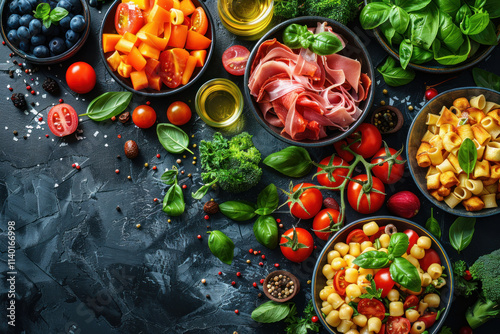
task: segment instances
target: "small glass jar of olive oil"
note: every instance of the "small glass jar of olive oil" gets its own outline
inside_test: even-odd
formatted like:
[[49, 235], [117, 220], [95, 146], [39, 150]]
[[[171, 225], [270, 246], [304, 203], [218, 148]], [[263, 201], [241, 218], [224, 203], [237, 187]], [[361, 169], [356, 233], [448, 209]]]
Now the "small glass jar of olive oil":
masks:
[[218, 0], [217, 4], [219, 16], [226, 29], [232, 33], [246, 38], [247, 39], [251, 40], [260, 38], [265, 32], [267, 27], [272, 20], [273, 12], [273, 6], [274, 0]]
[[227, 79], [217, 78], [209, 81], [202, 85], [196, 94], [195, 103], [195, 109], [200, 118], [207, 124], [214, 127], [226, 127], [234, 123], [240, 116], [242, 112], [244, 103], [243, 97], [241, 92], [237, 85]]

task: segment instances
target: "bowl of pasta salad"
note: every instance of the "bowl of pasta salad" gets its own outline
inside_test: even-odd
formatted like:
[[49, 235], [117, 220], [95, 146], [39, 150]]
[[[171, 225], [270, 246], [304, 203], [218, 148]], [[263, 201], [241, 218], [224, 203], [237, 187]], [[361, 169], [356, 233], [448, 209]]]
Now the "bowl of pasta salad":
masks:
[[403, 218], [381, 216], [361, 219], [346, 226], [334, 235], [325, 246], [316, 263], [312, 281], [312, 291], [315, 311], [323, 325], [330, 333], [369, 334], [418, 334], [422, 333], [437, 334], [447, 315], [451, 305], [453, 293], [453, 278], [449, 258], [440, 243], [424, 228]]
[[458, 216], [483, 217], [500, 213], [498, 206], [500, 194], [500, 93], [486, 88], [474, 87], [467, 87], [447, 91], [437, 96], [426, 104], [413, 120], [407, 139], [407, 160], [412, 177], [423, 194], [434, 204], [441, 209]]

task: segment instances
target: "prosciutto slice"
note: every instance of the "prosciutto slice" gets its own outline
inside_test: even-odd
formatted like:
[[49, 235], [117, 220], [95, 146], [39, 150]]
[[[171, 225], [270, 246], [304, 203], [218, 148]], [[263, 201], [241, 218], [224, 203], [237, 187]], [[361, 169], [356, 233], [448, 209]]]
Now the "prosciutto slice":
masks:
[[[265, 120], [271, 125], [283, 128], [282, 135], [287, 136], [295, 140], [317, 140], [327, 136], [328, 129], [348, 130], [351, 124], [358, 119], [362, 111], [358, 106], [360, 102], [366, 99], [371, 85], [371, 80], [365, 73], [361, 73], [361, 62], [339, 54], [324, 56], [319, 56], [306, 49], [292, 50], [275, 39], [264, 42], [260, 45], [251, 67], [251, 73], [248, 84], [251, 94], [259, 106]], [[324, 23], [318, 23], [317, 28], [309, 28], [314, 33], [326, 31], [333, 33], [331, 28]], [[345, 47], [345, 41], [341, 36], [337, 36]]]

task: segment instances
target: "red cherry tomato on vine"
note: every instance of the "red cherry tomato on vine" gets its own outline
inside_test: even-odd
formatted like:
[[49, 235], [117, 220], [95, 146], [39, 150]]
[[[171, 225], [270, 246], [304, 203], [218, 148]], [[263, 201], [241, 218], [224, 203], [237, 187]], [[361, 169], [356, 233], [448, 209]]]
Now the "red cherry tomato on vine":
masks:
[[[303, 205], [306, 211], [303, 209], [299, 203], [295, 203], [291, 206], [290, 210], [293, 215], [298, 218], [305, 219], [309, 219], [315, 216], [320, 210], [322, 206], [323, 197], [321, 193], [318, 189], [312, 188], [303, 191], [299, 198]], [[299, 188], [309, 187], [314, 185], [310, 183], [300, 183], [293, 187], [294, 194]], [[288, 203], [290, 208], [291, 203]]]
[[58, 104], [51, 108], [48, 114], [47, 120], [50, 131], [55, 135], [59, 137], [66, 136], [73, 133], [77, 129], [78, 123], [78, 116], [74, 108], [67, 104]]
[[317, 237], [322, 240], [327, 240], [332, 233], [333, 232], [319, 232], [319, 231], [330, 227], [331, 222], [330, 220], [330, 216], [334, 223], [339, 223], [339, 215], [340, 215], [339, 211], [331, 208], [327, 208], [320, 211], [314, 218], [312, 228]]
[[411, 325], [410, 321], [406, 318], [402, 317], [389, 317], [387, 322], [386, 325], [386, 330], [387, 334], [406, 334], [410, 333]]
[[432, 264], [436, 263], [440, 265], [441, 265], [441, 261], [439, 255], [435, 250], [431, 249], [427, 249], [426, 251], [425, 249], [425, 256], [421, 259], [419, 260], [420, 266], [422, 270], [427, 271], [428, 267]]
[[306, 230], [302, 228], [295, 228], [295, 232], [297, 235], [297, 242], [304, 245], [308, 248], [298, 248], [295, 250], [291, 247], [286, 246], [282, 245], [290, 241], [283, 236], [286, 236], [293, 240], [294, 236], [294, 229], [292, 228], [285, 232], [282, 236], [280, 242], [280, 248], [284, 256], [291, 261], [296, 263], [302, 262], [308, 258], [312, 254], [314, 247], [314, 243], [312, 235]]
[[345, 140], [342, 140], [335, 142], [333, 145], [335, 149], [335, 150], [340, 157], [347, 162], [349, 162], [353, 160], [354, 159], [354, 155], [351, 153], [341, 148], [344, 146], [347, 146], [347, 141]]
[[[363, 194], [363, 186], [358, 183], [354, 181], [350, 181], [348, 185], [347, 192], [348, 201], [352, 208], [358, 212], [364, 214], [368, 214], [373, 213], [377, 211], [381, 208], [384, 203], [385, 199], [385, 195], [372, 191], [375, 189], [383, 193], [385, 193], [385, 187], [383, 183], [376, 177], [372, 177], [373, 182], [372, 189], [369, 193], [370, 195], [370, 204], [367, 198], [367, 194]], [[367, 181], [367, 174], [362, 174], [352, 178], [356, 180], [364, 182]], [[358, 198], [362, 193], [360, 202], [358, 208]]]
[[[404, 173], [405, 164], [393, 164], [391, 171], [389, 176], [389, 163], [387, 162], [379, 166], [373, 166], [372, 170], [375, 176], [377, 176], [383, 183], [387, 184], [391, 184], [395, 183], [401, 179]], [[383, 161], [387, 156], [385, 150], [385, 148], [381, 148], [374, 156], [371, 161], [372, 164], [379, 163]], [[393, 155], [397, 153], [396, 149], [390, 148], [389, 149], [390, 154]], [[398, 155], [396, 159], [402, 161], [403, 161], [401, 155]]]
[[406, 252], [408, 254], [410, 254], [411, 249], [417, 242], [419, 237], [417, 233], [414, 230], [408, 229], [403, 232], [404, 233], [408, 236], [409, 240], [409, 245]]
[[250, 53], [250, 52], [246, 47], [238, 45], [234, 45], [225, 50], [222, 56], [222, 62], [224, 67], [226, 71], [233, 75], [240, 76], [244, 74], [247, 63]]
[[[349, 171], [347, 168], [337, 168], [332, 172], [327, 172], [317, 175], [317, 179], [320, 184], [324, 186], [331, 187], [337, 187], [341, 185], [344, 181]], [[332, 162], [332, 166], [349, 166], [349, 164], [341, 158], [335, 155]], [[322, 165], [328, 166], [332, 157], [330, 156], [323, 159], [320, 163]], [[325, 169], [318, 167], [317, 172], [319, 173]], [[330, 181], [330, 175], [333, 178]]]
[[75, 92], [80, 94], [84, 94], [90, 92], [94, 87], [96, 83], [96, 75], [95, 71], [92, 66], [87, 63], [83, 62], [75, 62], [67, 69], [66, 74], [66, 81], [70, 89]]
[[190, 107], [185, 103], [180, 101], [176, 101], [171, 104], [168, 108], [167, 113], [167, 117], [169, 121], [173, 124], [178, 126], [186, 124], [191, 118], [192, 114]]
[[380, 270], [375, 274], [374, 279], [377, 289], [382, 289], [382, 298], [385, 298], [393, 287], [395, 283], [391, 277], [390, 273], [389, 268], [384, 268]]
[[156, 120], [156, 114], [155, 110], [151, 107], [147, 105], [140, 105], [133, 110], [132, 117], [133, 123], [140, 128], [144, 128], [145, 129], [150, 127], [155, 124]]
[[350, 146], [351, 150], [360, 155], [366, 159], [372, 157], [380, 148], [382, 144], [382, 137], [380, 132], [377, 127], [371, 124], [367, 123], [362, 123], [355, 131], [355, 132], [348, 137], [347, 140], [349, 144], [353, 142], [361, 135], [361, 140], [355, 143]]
[[425, 96], [426, 100], [430, 100], [437, 96], [438, 95], [438, 91], [434, 88], [430, 88], [425, 91]]

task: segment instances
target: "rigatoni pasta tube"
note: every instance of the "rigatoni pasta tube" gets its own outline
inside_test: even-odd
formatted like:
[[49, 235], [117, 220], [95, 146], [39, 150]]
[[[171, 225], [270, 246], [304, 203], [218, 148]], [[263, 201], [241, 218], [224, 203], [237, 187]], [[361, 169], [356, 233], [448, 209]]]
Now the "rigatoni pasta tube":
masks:
[[497, 103], [489, 101], [486, 101], [486, 104], [484, 108], [483, 107], [483, 111], [487, 114], [492, 110], [494, 110], [498, 108], [500, 108], [500, 104], [499, 106]]
[[453, 192], [454, 195], [461, 200], [464, 200], [469, 198], [472, 196], [472, 192], [465, 188], [460, 187], [456, 187]]
[[440, 171], [440, 173], [448, 172], [446, 171], [452, 171], [455, 175], [457, 171], [455, 169], [448, 159], [446, 159], [439, 165], [435, 167]]
[[426, 176], [427, 177], [431, 175], [438, 174], [440, 173], [435, 166], [430, 166], [427, 171]]
[[481, 95], [474, 97], [473, 96], [470, 100], [470, 103], [471, 107], [481, 109], [481, 110], [485, 108], [486, 104], [486, 100], [484, 95], [482, 93]]
[[443, 146], [446, 151], [450, 152], [452, 151], [456, 148], [460, 147], [462, 140], [455, 132], [448, 132], [442, 137], [443, 139]]
[[434, 147], [433, 147], [429, 149], [428, 154], [431, 161], [431, 164], [435, 166], [440, 164], [444, 161], [443, 156], [441, 151]]
[[491, 117], [487, 116], [481, 120], [481, 126], [490, 134], [493, 139], [497, 138], [500, 134], [500, 127], [495, 120]]
[[428, 167], [431, 165], [431, 161], [427, 153], [431, 146], [427, 143], [423, 142], [417, 151], [417, 155], [416, 157], [418, 166], [421, 167]]
[[477, 161], [475, 166], [473, 174], [476, 179], [481, 177], [485, 178], [489, 178], [490, 176], [490, 169], [489, 162], [486, 160], [480, 160], [482, 161]]
[[496, 120], [497, 124], [500, 124], [500, 109], [493, 109], [495, 110], [491, 110], [487, 115], [490, 117], [491, 117]]
[[444, 135], [450, 132], [454, 132], [454, 126], [450, 124], [442, 124], [439, 128], [439, 133], [438, 131], [439, 136], [444, 137]]
[[443, 148], [443, 144], [441, 136], [437, 135], [435, 135], [429, 140], [429, 144], [433, 147], [438, 148], [436, 149], [442, 150]]
[[486, 146], [483, 158], [486, 160], [496, 162], [500, 162], [500, 143], [496, 142], [489, 142]]
[[458, 198], [456, 196], [454, 193], [451, 193], [450, 195], [444, 198], [445, 203], [451, 208], [453, 209], [454, 208], [462, 201]]
[[459, 121], [458, 117], [452, 112], [447, 108], [443, 106], [440, 117], [439, 118], [436, 123], [437, 126], [441, 126], [445, 124], [450, 124], [455, 127], [458, 125]]
[[439, 189], [439, 188], [441, 185], [440, 181], [440, 177], [441, 173], [436, 173], [438, 174], [433, 174], [426, 177], [427, 185], [427, 189], [430, 190]]
[[489, 194], [481, 196], [481, 200], [482, 200], [484, 204], [484, 208], [493, 208], [498, 207], [496, 200], [496, 194]]
[[465, 184], [466, 189], [469, 190], [472, 194], [476, 195], [480, 194], [483, 190], [483, 184], [481, 180], [468, 179]]
[[484, 154], [485, 148], [485, 146], [480, 144], [479, 143], [475, 138], [473, 141], [476, 147], [477, 151], [477, 160], [482, 160]]
[[478, 197], [476, 196], [474, 196], [462, 202], [462, 203], [467, 211], [471, 211], [469, 212], [475, 211], [479, 211], [483, 209], [484, 207], [484, 202]]
[[434, 114], [429, 114], [431, 113], [427, 114], [427, 119], [425, 124], [428, 125], [436, 125], [437, 122], [440, 117], [441, 116]]
[[462, 141], [466, 139], [464, 138], [468, 138], [472, 140], [474, 139], [474, 135], [472, 131], [471, 126], [470, 124], [465, 124], [460, 126], [456, 128], [456, 130], [459, 136], [461, 137]]
[[496, 164], [491, 166], [490, 167], [490, 177], [493, 178], [500, 178], [500, 165]]
[[464, 170], [460, 167], [460, 164], [456, 154], [449, 154], [447, 158], [455, 169], [458, 175], [459, 174]]
[[466, 110], [467, 113], [469, 114], [468, 119], [470, 123], [471, 124], [480, 123], [481, 119], [487, 116], [485, 114], [482, 110], [475, 108], [471, 107]]
[[422, 138], [421, 141], [424, 142], [429, 142], [431, 138], [433, 138], [435, 136], [432, 132], [431, 133], [428, 129]]
[[476, 124], [471, 127], [474, 135], [474, 137], [480, 145], [484, 145], [491, 140], [491, 136], [480, 124]]

